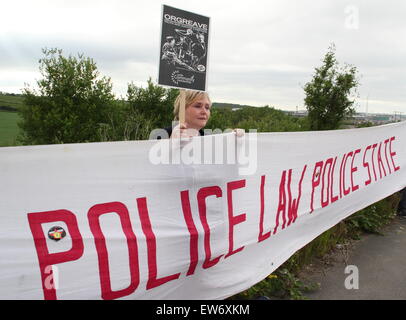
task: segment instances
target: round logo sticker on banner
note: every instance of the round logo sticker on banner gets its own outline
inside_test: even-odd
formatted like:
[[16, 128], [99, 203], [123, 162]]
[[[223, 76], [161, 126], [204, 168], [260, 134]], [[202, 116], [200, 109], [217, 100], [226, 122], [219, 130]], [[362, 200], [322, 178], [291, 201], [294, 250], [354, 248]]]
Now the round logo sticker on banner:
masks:
[[51, 240], [58, 241], [62, 239], [66, 236], [66, 232], [65, 231], [62, 227], [56, 226], [55, 226], [51, 228], [50, 229], [48, 232], [48, 236]]

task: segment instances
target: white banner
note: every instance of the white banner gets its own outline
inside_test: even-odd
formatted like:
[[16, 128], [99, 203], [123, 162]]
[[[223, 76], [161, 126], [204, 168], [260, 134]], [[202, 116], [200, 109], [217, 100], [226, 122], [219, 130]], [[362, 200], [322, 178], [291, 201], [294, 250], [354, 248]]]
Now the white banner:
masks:
[[406, 122], [377, 127], [317, 132], [273, 133], [247, 133], [240, 139], [231, 133], [193, 138], [190, 142], [166, 140], [56, 145], [0, 148], [0, 299], [223, 299], [246, 289], [263, 279], [277, 268], [295, 252], [319, 235], [353, 213], [405, 187], [406, 183]]

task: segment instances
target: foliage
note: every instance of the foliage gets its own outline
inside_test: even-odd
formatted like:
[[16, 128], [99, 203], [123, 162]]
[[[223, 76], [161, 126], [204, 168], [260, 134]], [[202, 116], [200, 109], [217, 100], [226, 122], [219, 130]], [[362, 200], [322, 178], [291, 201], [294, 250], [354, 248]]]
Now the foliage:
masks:
[[219, 129], [224, 130], [230, 128], [239, 128], [247, 130], [251, 129], [255, 129], [259, 132], [271, 132], [294, 131], [304, 131], [308, 129], [308, 126], [305, 119], [301, 118], [296, 118], [286, 114], [283, 111], [277, 110], [271, 107], [266, 106], [264, 107], [246, 107], [232, 111], [232, 109], [223, 107], [219, 108], [213, 107], [210, 119], [206, 127], [212, 129]]
[[100, 78], [95, 62], [91, 59], [79, 54], [77, 58], [72, 56], [64, 57], [60, 49], [43, 49], [44, 57], [39, 60], [41, 74], [43, 78], [37, 81], [39, 92], [26, 86], [23, 91], [24, 97], [24, 106], [19, 110], [22, 120], [19, 125], [23, 132], [19, 139], [25, 144], [43, 144], [85, 142], [98, 141], [99, 137], [96, 129], [108, 119], [108, 115], [114, 112], [113, 107], [114, 96], [112, 92], [112, 84], [109, 78], [104, 77]]
[[389, 223], [394, 217], [396, 213], [396, 209], [400, 198], [398, 193], [391, 196], [381, 201], [375, 203], [359, 211], [353, 215], [349, 217], [346, 221], [349, 232], [353, 238], [358, 238], [361, 232], [365, 232], [372, 233], [381, 234], [382, 227]]
[[169, 88], [171, 89], [166, 89], [160, 86], [154, 84], [150, 78], [147, 83], [147, 88], [138, 87], [132, 83], [128, 84], [127, 97], [129, 107], [127, 110], [132, 114], [137, 114], [149, 120], [154, 128], [162, 128], [170, 126], [174, 117], [173, 112], [173, 104], [180, 90]]
[[355, 112], [353, 107], [354, 101], [350, 99], [350, 95], [355, 91], [359, 83], [357, 77], [357, 70], [355, 66], [346, 65], [340, 68], [335, 56], [335, 48], [333, 44], [324, 57], [322, 66], [315, 69], [315, 73], [311, 81], [304, 85], [305, 97], [304, 102], [308, 111], [308, 116], [311, 130], [329, 130], [338, 129], [342, 121], [345, 117], [349, 116]]
[[328, 230], [324, 232], [315, 239], [298, 251], [289, 259], [284, 264], [286, 268], [295, 274], [299, 273], [302, 268], [306, 265], [310, 263], [315, 258], [320, 258], [322, 257], [336, 247], [336, 245], [342, 243], [346, 242], [348, 235], [348, 230], [345, 222], [341, 221], [340, 223]]
[[[128, 86], [127, 99], [117, 99], [110, 101], [108, 110], [100, 121], [94, 124], [93, 139], [88, 141], [105, 141], [138, 140], [148, 139], [150, 133], [153, 129], [170, 126], [173, 118], [173, 103], [178, 93], [177, 89], [165, 89], [155, 84], [149, 79], [146, 88], [138, 87], [131, 82]], [[230, 128], [255, 129], [259, 132], [301, 131], [308, 130], [308, 124], [305, 118], [295, 118], [282, 111], [269, 107], [252, 107], [246, 106], [234, 111], [228, 106], [217, 107], [213, 106], [211, 116], [207, 128], [224, 130]], [[33, 117], [36, 106], [27, 109], [27, 116]], [[30, 95], [29, 99], [40, 99], [44, 97]], [[46, 125], [45, 121], [37, 122], [37, 127]], [[34, 127], [31, 120], [26, 128]], [[40, 132], [47, 133], [46, 128], [41, 128]], [[75, 141], [73, 139], [69, 142], [84, 142], [79, 139]], [[26, 140], [26, 144], [35, 143]], [[69, 127], [69, 123], [65, 123], [65, 127]], [[44, 139], [42, 143], [49, 143]]]
[[99, 139], [103, 141], [138, 140], [144, 140], [148, 139], [151, 131], [156, 128], [162, 128], [170, 126], [173, 119], [173, 104], [179, 92], [177, 89], [167, 89], [153, 83], [150, 77], [147, 82], [147, 86], [145, 88], [137, 86], [133, 83], [128, 83], [127, 96], [127, 100], [116, 100], [114, 103], [114, 113], [109, 113], [107, 121], [99, 125], [98, 129]]
[[306, 298], [302, 293], [316, 290], [319, 287], [317, 283], [306, 284], [298, 278], [288, 269], [282, 266], [262, 281], [248, 289], [230, 298], [230, 300], [241, 299], [255, 299], [261, 296], [271, 297], [273, 299], [285, 299], [287, 298], [293, 300], [305, 300]]
[[370, 121], [365, 121], [367, 122], [363, 122], [356, 125], [356, 128], [362, 128], [375, 126], [375, 124]]
[[121, 100], [114, 101], [115, 106], [114, 108], [115, 112], [109, 113], [107, 123], [101, 123], [98, 128], [98, 134], [100, 141], [111, 141], [134, 140], [145, 140], [149, 138], [149, 134], [154, 128], [152, 119], [146, 118], [146, 116], [141, 113], [136, 109], [131, 107], [128, 102]]

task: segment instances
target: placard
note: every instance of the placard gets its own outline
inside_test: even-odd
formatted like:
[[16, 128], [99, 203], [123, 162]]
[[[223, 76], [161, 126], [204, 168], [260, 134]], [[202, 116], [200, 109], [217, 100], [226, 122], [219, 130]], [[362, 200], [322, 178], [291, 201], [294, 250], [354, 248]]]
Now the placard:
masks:
[[206, 91], [208, 54], [209, 26], [210, 18], [190, 12], [164, 5], [163, 4], [159, 68], [158, 84], [172, 87], [203, 91]]

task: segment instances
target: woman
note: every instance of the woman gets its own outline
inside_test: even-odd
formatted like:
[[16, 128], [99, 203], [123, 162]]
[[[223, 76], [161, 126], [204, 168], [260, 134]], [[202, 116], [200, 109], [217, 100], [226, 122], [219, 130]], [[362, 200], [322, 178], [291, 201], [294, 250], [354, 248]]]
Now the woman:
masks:
[[[174, 128], [165, 128], [170, 138], [189, 137], [204, 135], [203, 129], [206, 125], [210, 117], [210, 113], [212, 104], [208, 94], [205, 92], [185, 90], [185, 122], [178, 125]], [[174, 103], [174, 110], [175, 120], [179, 121], [179, 113], [181, 102], [180, 94], [179, 94]]]
[[[205, 127], [210, 117], [212, 103], [207, 93], [199, 91], [185, 90], [185, 123], [179, 124], [172, 129], [173, 127], [165, 128], [170, 138], [189, 138], [195, 136], [203, 136], [204, 132], [203, 128]], [[175, 121], [179, 121], [179, 113], [181, 102], [180, 93], [174, 102], [174, 109]], [[244, 135], [244, 129], [233, 129], [238, 138]]]

